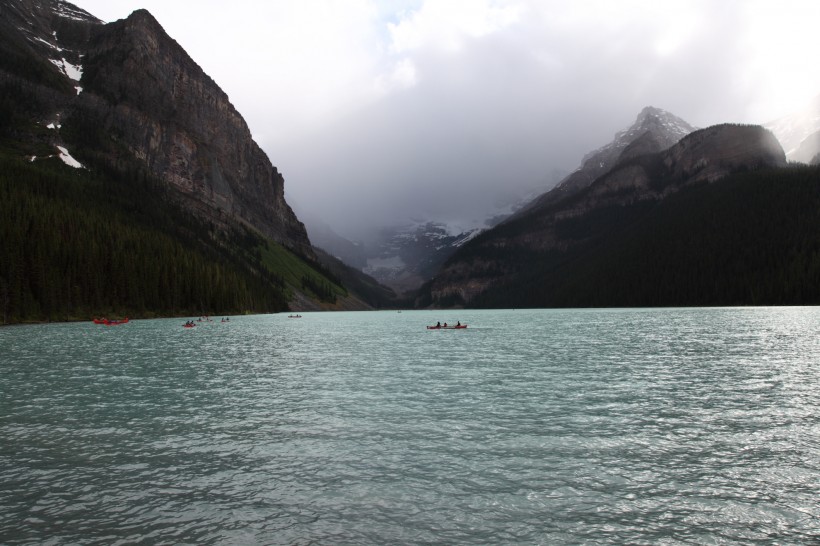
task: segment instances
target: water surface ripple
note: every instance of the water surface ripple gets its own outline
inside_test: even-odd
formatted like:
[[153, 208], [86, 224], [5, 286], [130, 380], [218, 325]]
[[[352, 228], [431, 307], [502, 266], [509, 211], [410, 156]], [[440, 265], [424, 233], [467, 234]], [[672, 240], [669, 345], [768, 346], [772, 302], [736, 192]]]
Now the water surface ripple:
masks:
[[[85, 323], [0, 328], [0, 543], [9, 544], [478, 544], [810, 544], [820, 539], [820, 308], [303, 313], [301, 320], [281, 315], [238, 317], [185, 330], [180, 319], [137, 321], [113, 328]], [[466, 331], [428, 331], [423, 327], [438, 320], [469, 322]]]

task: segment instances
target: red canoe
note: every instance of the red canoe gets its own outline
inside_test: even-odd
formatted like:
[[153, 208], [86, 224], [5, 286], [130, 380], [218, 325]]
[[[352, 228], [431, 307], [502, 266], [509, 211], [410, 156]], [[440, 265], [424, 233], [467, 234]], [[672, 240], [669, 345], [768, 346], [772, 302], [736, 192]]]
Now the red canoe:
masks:
[[113, 325], [118, 325], [125, 324], [129, 322], [129, 318], [127, 317], [121, 320], [111, 320], [105, 319], [105, 320], [104, 324], [108, 326]]
[[117, 325], [124, 324], [129, 322], [129, 318], [127, 317], [120, 320], [110, 320], [106, 318], [93, 318], [93, 323], [101, 325]]

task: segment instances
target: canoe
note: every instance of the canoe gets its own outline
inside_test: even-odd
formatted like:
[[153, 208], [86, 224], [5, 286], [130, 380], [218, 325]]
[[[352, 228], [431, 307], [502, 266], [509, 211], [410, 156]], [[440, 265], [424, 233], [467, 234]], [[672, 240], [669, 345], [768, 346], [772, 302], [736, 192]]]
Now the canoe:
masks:
[[467, 327], [466, 323], [461, 325], [447, 326], [427, 326], [428, 331], [429, 330], [450, 329], [463, 329], [467, 328]]
[[[108, 326], [113, 325], [118, 325], [125, 324], [129, 322], [129, 318], [127, 316], [126, 318], [119, 320], [113, 320], [103, 319], [104, 321], [102, 323]], [[95, 323], [97, 323], [96, 320]]]

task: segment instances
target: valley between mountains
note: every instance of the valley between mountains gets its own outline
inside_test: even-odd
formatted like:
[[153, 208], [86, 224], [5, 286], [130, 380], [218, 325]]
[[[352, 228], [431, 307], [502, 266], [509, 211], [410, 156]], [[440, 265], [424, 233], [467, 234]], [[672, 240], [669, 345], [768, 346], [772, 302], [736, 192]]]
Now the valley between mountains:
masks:
[[0, 320], [4, 323], [85, 319], [91, 316], [219, 315], [286, 311], [448, 307], [560, 307], [756, 305], [817, 305], [820, 295], [820, 100], [789, 117], [760, 125], [722, 124], [698, 129], [671, 113], [649, 105], [609, 143], [586, 154], [574, 172], [546, 175], [546, 183], [527, 196], [508, 194], [494, 210], [478, 210], [469, 225], [421, 215], [414, 222], [374, 226], [362, 240], [344, 237], [310, 211], [295, 212], [285, 197], [285, 178], [253, 138], [247, 124], [226, 95], [147, 10], [108, 24], [70, 3], [58, 0], [0, 0]]

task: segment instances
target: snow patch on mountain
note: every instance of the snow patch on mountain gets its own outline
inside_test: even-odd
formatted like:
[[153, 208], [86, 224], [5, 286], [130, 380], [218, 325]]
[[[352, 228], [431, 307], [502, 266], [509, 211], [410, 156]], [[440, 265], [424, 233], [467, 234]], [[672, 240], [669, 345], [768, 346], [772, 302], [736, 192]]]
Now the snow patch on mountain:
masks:
[[69, 62], [64, 58], [60, 59], [50, 59], [50, 61], [62, 71], [66, 76], [75, 81], [79, 82], [82, 76], [83, 68], [81, 65], [75, 65]]
[[615, 134], [613, 141], [584, 155], [580, 166], [574, 172], [580, 171], [587, 167], [586, 163], [595, 158], [598, 163], [598, 168], [603, 169], [611, 167], [613, 161], [607, 159], [611, 157], [617, 158], [617, 154], [642, 135], [655, 126], [663, 129], [662, 133], [669, 146], [675, 143], [696, 129], [680, 118], [664, 110], [653, 107], [646, 107], [639, 114], [636, 120], [630, 127]]
[[71, 167], [80, 169], [84, 169], [85, 167], [71, 155], [65, 147], [61, 146], [56, 146], [58, 154], [51, 155], [42, 157], [42, 158], [35, 155], [31, 156], [28, 160], [32, 163], [39, 159], [47, 159], [55, 157], [59, 157], [65, 164]]
[[477, 228], [461, 234], [461, 236], [455, 241], [452, 244], [453, 247], [460, 247], [474, 238], [485, 230], [485, 228]]
[[[32, 35], [30, 33], [26, 32], [28, 39], [38, 43], [41, 43], [54, 50], [58, 52], [64, 51], [62, 48], [38, 36]], [[55, 40], [56, 38], [56, 32], [55, 34]]]
[[63, 18], [79, 21], [95, 22], [102, 23], [103, 21], [95, 17], [89, 13], [67, 2], [58, 1], [54, 9], [54, 13]]
[[84, 166], [74, 158], [70, 154], [66, 148], [61, 146], [57, 146], [58, 151], [60, 152], [59, 155], [60, 158], [65, 164], [74, 168], [84, 168]]

